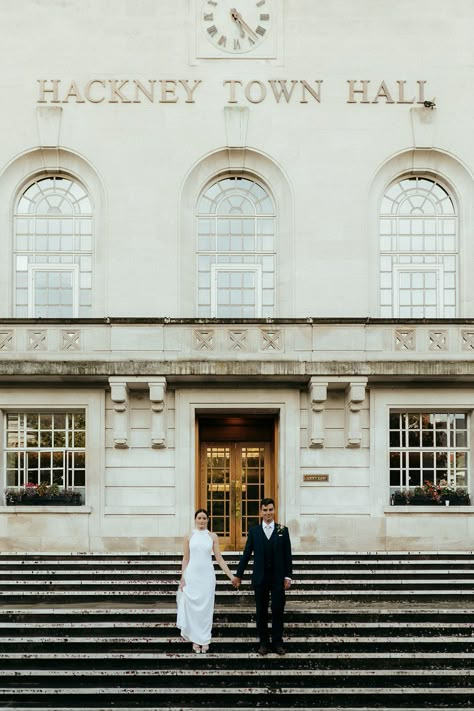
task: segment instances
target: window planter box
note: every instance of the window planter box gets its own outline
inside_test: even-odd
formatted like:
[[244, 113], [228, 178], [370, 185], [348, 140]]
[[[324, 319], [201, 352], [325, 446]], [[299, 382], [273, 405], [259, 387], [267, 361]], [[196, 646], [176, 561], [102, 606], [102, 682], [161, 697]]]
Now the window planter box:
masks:
[[471, 502], [469, 494], [463, 490], [458, 490], [445, 495], [442, 495], [437, 499], [422, 493], [418, 490], [409, 492], [399, 491], [394, 492], [391, 497], [391, 506], [429, 506], [433, 507], [458, 506], [470, 506]]
[[6, 506], [78, 506], [82, 505], [82, 493], [73, 491], [61, 493], [57, 495], [40, 495], [36, 494], [32, 495], [21, 491], [7, 491], [5, 498]]

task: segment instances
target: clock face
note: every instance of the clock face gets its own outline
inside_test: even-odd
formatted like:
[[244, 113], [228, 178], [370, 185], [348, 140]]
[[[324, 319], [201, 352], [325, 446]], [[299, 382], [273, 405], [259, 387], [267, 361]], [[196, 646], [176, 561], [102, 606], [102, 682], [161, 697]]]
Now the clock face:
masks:
[[221, 51], [233, 54], [244, 54], [253, 50], [264, 42], [269, 32], [271, 25], [271, 0], [206, 0], [203, 4], [201, 15], [201, 20], [204, 33], [210, 43]]

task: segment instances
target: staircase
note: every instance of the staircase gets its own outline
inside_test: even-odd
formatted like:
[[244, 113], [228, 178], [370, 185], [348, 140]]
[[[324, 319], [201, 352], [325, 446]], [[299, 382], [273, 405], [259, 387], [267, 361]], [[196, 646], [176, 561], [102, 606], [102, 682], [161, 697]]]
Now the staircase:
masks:
[[[0, 554], [0, 709], [214, 709], [380, 709], [474, 709], [474, 553], [447, 553], [299, 554], [294, 559], [295, 586], [288, 594], [285, 622], [287, 656], [256, 655], [253, 596], [247, 579], [237, 593], [219, 571], [213, 641], [208, 655], [195, 655], [181, 639], [175, 626], [175, 597], [181, 557], [165, 554]], [[236, 554], [225, 554], [232, 570], [237, 562]]]

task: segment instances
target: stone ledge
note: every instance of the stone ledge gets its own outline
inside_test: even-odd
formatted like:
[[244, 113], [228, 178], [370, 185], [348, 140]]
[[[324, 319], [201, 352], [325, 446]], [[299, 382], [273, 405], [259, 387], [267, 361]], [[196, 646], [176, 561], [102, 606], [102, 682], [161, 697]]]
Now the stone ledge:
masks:
[[453, 514], [474, 515], [474, 506], [393, 506], [388, 506], [384, 508], [384, 514], [407, 514], [411, 515], [422, 514], [431, 514], [440, 515]]
[[106, 506], [104, 510], [104, 515], [118, 515], [122, 516], [145, 515], [149, 515], [176, 516], [176, 512], [169, 507], [157, 506]]
[[22, 513], [29, 514], [59, 514], [63, 513], [72, 514], [88, 514], [92, 513], [92, 506], [44, 506], [36, 505], [34, 506], [0, 506], [0, 514], [10, 514], [8, 513], [18, 514]]

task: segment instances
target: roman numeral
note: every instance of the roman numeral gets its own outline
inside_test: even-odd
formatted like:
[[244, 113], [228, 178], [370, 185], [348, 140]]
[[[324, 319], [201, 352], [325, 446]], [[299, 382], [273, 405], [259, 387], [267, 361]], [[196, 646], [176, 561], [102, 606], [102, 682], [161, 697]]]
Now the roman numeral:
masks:
[[208, 4], [213, 6], [217, 6], [217, 2], [213, 0], [208, 0]]
[[219, 40], [217, 44], [221, 46], [224, 47], [226, 46], [226, 37], [223, 35], [222, 35]]
[[256, 3], [257, 8], [258, 7], [262, 7], [260, 6], [264, 5], [266, 0], [258, 0], [260, 1]]
[[254, 45], [255, 43], [249, 35], [247, 38], [250, 44], [250, 45]]
[[270, 15], [268, 14], [260, 14], [260, 20], [263, 21], [269, 21], [270, 17]]
[[211, 14], [204, 14], [204, 21], [213, 21], [213, 13], [209, 13]]
[[212, 36], [214, 36], [218, 31], [216, 26], [214, 25], [207, 29], [207, 32]]
[[262, 27], [260, 26], [259, 25], [255, 31], [255, 32], [263, 37], [266, 32], [266, 30]]
[[240, 44], [238, 39], [234, 39], [233, 49], [236, 50], [241, 49]]

